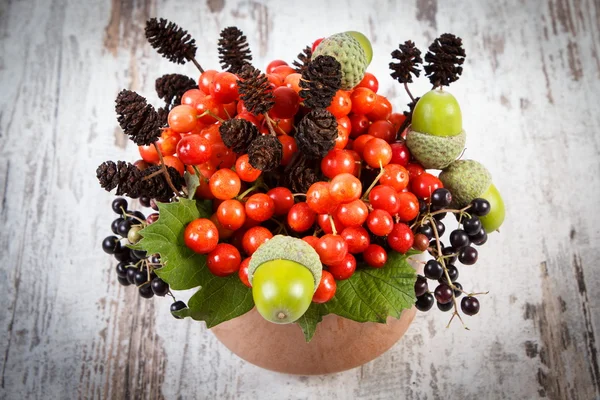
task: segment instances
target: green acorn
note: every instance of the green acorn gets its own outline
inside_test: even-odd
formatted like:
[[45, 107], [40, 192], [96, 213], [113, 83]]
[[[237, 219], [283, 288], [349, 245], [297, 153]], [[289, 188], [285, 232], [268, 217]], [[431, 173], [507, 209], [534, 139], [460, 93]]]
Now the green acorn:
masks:
[[252, 256], [248, 268], [248, 278], [252, 288], [252, 293], [257, 310], [268, 321], [280, 324], [290, 323], [295, 321], [303, 315], [311, 304], [312, 298], [321, 280], [322, 266], [319, 256], [313, 248], [303, 240], [283, 235], [276, 235], [257, 249]]
[[472, 160], [456, 160], [440, 173], [439, 178], [442, 182], [445, 188], [449, 190], [452, 194], [452, 206], [458, 208], [462, 208], [469, 204], [474, 198], [482, 198], [487, 200], [490, 204], [490, 212], [486, 216], [480, 217], [483, 227], [487, 233], [497, 230], [502, 224], [505, 218], [505, 207], [501, 195], [493, 183], [491, 175], [487, 169], [479, 162]]
[[359, 32], [349, 31], [332, 35], [322, 40], [315, 50], [312, 56], [313, 59], [320, 55], [326, 55], [334, 57], [341, 65], [342, 80], [340, 89], [349, 90], [356, 86], [364, 77], [366, 69], [372, 58], [372, 48], [370, 42], [366, 36]]
[[431, 90], [419, 99], [413, 111], [412, 116], [411, 126], [407, 134], [406, 144], [414, 158], [426, 169], [442, 169], [451, 164], [463, 151], [467, 136], [462, 128], [462, 114], [457, 100], [449, 92], [440, 90]]

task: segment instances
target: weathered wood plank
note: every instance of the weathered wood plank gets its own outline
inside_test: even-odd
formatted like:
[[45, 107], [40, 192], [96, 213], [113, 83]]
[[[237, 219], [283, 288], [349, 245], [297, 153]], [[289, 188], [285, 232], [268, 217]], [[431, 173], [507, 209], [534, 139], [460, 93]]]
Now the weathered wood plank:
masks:
[[[600, 218], [592, 207], [599, 195], [600, 150], [598, 100], [600, 89], [600, 6], [595, 0], [515, 0], [468, 2], [417, 0], [413, 2], [307, 1], [288, 6], [276, 1], [210, 0], [162, 0], [33, 1], [0, 3], [0, 169], [0, 215], [5, 227], [0, 234], [0, 288], [5, 304], [0, 313], [1, 398], [295, 398], [436, 399], [440, 398], [573, 399], [599, 398], [600, 275], [596, 270]], [[349, 29], [367, 32], [376, 50], [370, 70], [380, 78], [380, 90], [400, 109], [409, 99], [388, 75], [388, 55], [402, 40], [413, 39], [422, 50], [441, 32], [453, 32], [464, 38], [467, 55], [464, 76], [449, 89], [461, 102], [468, 139], [466, 156], [486, 162], [506, 200], [509, 215], [501, 234], [493, 236], [480, 253], [479, 266], [461, 269], [461, 284], [475, 290], [487, 290], [479, 317], [468, 318], [469, 332], [457, 325], [445, 330], [446, 317], [435, 310], [417, 318], [406, 337], [379, 359], [353, 371], [322, 377], [293, 377], [261, 370], [233, 356], [201, 324], [171, 319], [168, 299], [140, 300], [133, 288], [118, 287], [109, 258], [98, 249], [101, 239], [109, 233], [111, 199], [92, 178], [97, 164], [107, 159], [136, 159], [136, 149], [117, 128], [112, 100], [121, 88], [133, 88], [155, 102], [154, 79], [167, 71], [198, 75], [192, 65], [178, 66], [161, 59], [143, 40], [143, 25], [149, 16], [161, 16], [178, 22], [198, 39], [198, 58], [206, 68], [218, 68], [216, 42], [220, 29], [235, 24], [247, 34], [258, 67], [277, 57], [290, 61], [307, 44], [318, 37]], [[429, 84], [423, 79], [412, 87], [414, 94], [426, 91]]]

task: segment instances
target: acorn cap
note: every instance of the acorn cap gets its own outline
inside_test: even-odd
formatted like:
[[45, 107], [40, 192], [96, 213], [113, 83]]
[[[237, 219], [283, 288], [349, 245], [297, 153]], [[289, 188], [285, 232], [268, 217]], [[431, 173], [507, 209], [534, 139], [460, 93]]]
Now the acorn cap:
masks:
[[458, 208], [464, 207], [474, 199], [480, 197], [487, 191], [493, 181], [490, 172], [479, 162], [472, 160], [456, 160], [440, 173], [439, 178], [442, 182], [445, 188], [451, 192], [453, 200], [451, 205]]
[[262, 245], [252, 254], [248, 269], [248, 281], [252, 284], [254, 273], [259, 266], [269, 261], [276, 260], [289, 260], [301, 264], [310, 270], [313, 275], [315, 284], [314, 289], [316, 291], [320, 282], [323, 268], [319, 257], [314, 248], [304, 241], [300, 239], [282, 235], [276, 235]]
[[466, 134], [464, 130], [457, 135], [453, 136], [436, 136], [416, 131], [411, 128], [407, 133], [406, 144], [414, 158], [426, 169], [443, 169], [449, 165], [460, 155], [464, 148], [466, 140]]
[[312, 56], [313, 59], [321, 55], [326, 55], [334, 57], [341, 65], [342, 78], [341, 89], [349, 90], [356, 86], [364, 77], [366, 68], [369, 64], [367, 55], [363, 46], [355, 37], [356, 33], [351, 33], [345, 32], [332, 35], [322, 40], [315, 50]]

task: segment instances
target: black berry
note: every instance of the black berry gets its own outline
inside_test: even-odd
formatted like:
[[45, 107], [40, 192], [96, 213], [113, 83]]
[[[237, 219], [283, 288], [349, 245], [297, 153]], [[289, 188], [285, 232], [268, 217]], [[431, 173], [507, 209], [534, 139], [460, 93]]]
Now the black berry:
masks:
[[478, 253], [476, 249], [470, 246], [466, 246], [468, 247], [465, 247], [459, 251], [458, 259], [462, 264], [467, 265], [471, 265], [475, 264], [478, 258]]
[[435, 260], [429, 260], [426, 264], [424, 268], [424, 274], [428, 279], [437, 280], [441, 278], [443, 274], [443, 268], [441, 264], [437, 261]]
[[127, 235], [133, 224], [133, 221], [132, 221], [128, 219], [126, 220], [122, 220], [122, 222], [120, 222], [117, 228], [119, 236], [120, 235], [123, 237], [127, 237]]
[[480, 246], [486, 243], [488, 238], [488, 236], [483, 227], [480, 231], [470, 237], [471, 242], [476, 245]]
[[432, 227], [428, 224], [427, 224], [419, 227], [416, 231], [416, 233], [420, 233], [425, 235], [429, 239], [431, 240], [433, 237], [434, 236]]
[[127, 209], [128, 204], [126, 199], [122, 198], [116, 198], [112, 203], [112, 210], [117, 214], [122, 215], [123, 211]]
[[130, 249], [126, 247], [122, 247], [119, 251], [114, 254], [114, 257], [117, 261], [122, 262], [129, 262], [134, 261], [134, 260], [131, 255], [131, 251]]
[[154, 296], [154, 292], [152, 290], [150, 283], [148, 283], [139, 287], [139, 295], [144, 298], [151, 298]]
[[[459, 272], [455, 265], [451, 264], [448, 264], [446, 268], [451, 281], [452, 282], [453, 282], [458, 279], [459, 273]], [[447, 280], [445, 272], [441, 277], [440, 282], [447, 283]]]
[[452, 264], [456, 262], [458, 257], [457, 256], [458, 251], [453, 247], [449, 246], [442, 249], [442, 255], [446, 257], [445, 260], [446, 264]]
[[114, 234], [119, 234], [118, 229], [119, 224], [123, 221], [124, 221], [123, 218], [116, 218], [111, 224], [111, 229]]
[[469, 236], [468, 235], [465, 231], [461, 229], [458, 229], [451, 232], [450, 237], [450, 242], [452, 246], [453, 247], [457, 249], [467, 246], [470, 244]]
[[444, 235], [445, 231], [445, 226], [441, 221], [437, 220], [435, 222], [437, 231], [440, 238]]
[[475, 315], [479, 312], [480, 308], [480, 304], [478, 300], [474, 297], [469, 297], [462, 298], [461, 305], [462, 312], [469, 316]]
[[103, 240], [102, 245], [103, 250], [108, 254], [114, 254], [120, 251], [122, 248], [118, 238], [115, 236], [108, 236]]
[[453, 282], [453, 284], [456, 288], [454, 291], [455, 298], [457, 298], [461, 296], [462, 295], [462, 291], [461, 291], [463, 288], [461, 284], [457, 282]]
[[471, 202], [471, 206], [470, 211], [474, 214], [478, 216], [484, 216], [488, 214], [490, 212], [491, 208], [490, 203], [486, 200], [482, 198], [476, 198]]
[[119, 276], [118, 279], [117, 279], [120, 284], [124, 286], [129, 286], [130, 284], [130, 282], [126, 279], [128, 278], [124, 278]]
[[143, 250], [132, 250], [133, 255], [139, 260], [145, 259], [147, 256], [147, 252]]
[[434, 296], [430, 293], [425, 293], [425, 294], [417, 298], [415, 305], [418, 310], [424, 312], [425, 312], [431, 309], [435, 301]]
[[134, 276], [134, 283], [138, 286], [142, 285], [147, 282], [148, 278], [148, 276], [147, 272], [143, 271], [137, 271]]
[[169, 291], [169, 285], [161, 279], [157, 277], [152, 280], [151, 285], [153, 291], [155, 295], [160, 296], [165, 296]]
[[445, 312], [449, 311], [453, 308], [454, 304], [451, 300], [450, 302], [444, 304], [444, 303], [437, 302], [437, 306], [439, 310]]
[[445, 304], [451, 301], [452, 299], [453, 292], [451, 288], [446, 284], [441, 284], [436, 287], [436, 288], [434, 292], [435, 298], [439, 303]]
[[445, 188], [438, 188], [432, 193], [431, 200], [431, 204], [438, 207], [445, 207], [449, 206], [452, 201], [452, 197], [449, 190]]
[[419, 275], [416, 280], [414, 288], [415, 288], [415, 294], [418, 298], [424, 294], [428, 291], [428, 284], [426, 278], [420, 275]]
[[428, 206], [426, 202], [422, 199], [418, 199], [419, 205], [419, 213], [421, 214], [425, 214], [423, 213], [427, 212]]
[[150, 204], [151, 200], [149, 197], [145, 196], [141, 196], [139, 199], [140, 204], [144, 207], [150, 207]]
[[126, 218], [129, 220], [134, 224], [132, 225], [139, 224], [140, 224], [140, 220], [143, 221], [144, 221], [146, 217], [145, 218], [144, 214], [139, 211], [128, 211], [129, 216]]
[[473, 217], [463, 219], [462, 223], [464, 231], [469, 235], [472, 235], [478, 232], [481, 228], [482, 227], [480, 219], [476, 216], [471, 216]]
[[[171, 313], [185, 309], [187, 307], [185, 303], [182, 301], [177, 301], [173, 303], [172, 303], [170, 307], [170, 309]], [[182, 317], [177, 316], [173, 314], [173, 317], [177, 319], [182, 319]]]
[[127, 276], [127, 271], [128, 263], [123, 262], [119, 262], [121, 263], [118, 263], [115, 269], [116, 269], [117, 276], [121, 278], [126, 278]]
[[134, 280], [135, 276], [138, 271], [138, 269], [132, 266], [127, 268], [126, 277], [130, 284], [134, 284], [135, 281]]

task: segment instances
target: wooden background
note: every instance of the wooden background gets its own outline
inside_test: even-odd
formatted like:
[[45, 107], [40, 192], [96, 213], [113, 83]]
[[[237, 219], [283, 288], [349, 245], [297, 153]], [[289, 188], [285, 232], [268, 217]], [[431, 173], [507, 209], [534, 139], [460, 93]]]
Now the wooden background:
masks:
[[[366, 399], [600, 399], [600, 276], [597, 255], [600, 238], [600, 134], [600, 5], [597, 0], [375, 1], [307, 0], [294, 2], [226, 0], [1, 0], [0, 5], [0, 249], [0, 397], [10, 399], [136, 398], [279, 399], [291, 398]], [[479, 316], [468, 319], [469, 332], [456, 324], [446, 330], [447, 315], [435, 311], [418, 315], [408, 334], [390, 352], [361, 368], [329, 376], [307, 377], [280, 375], [249, 365], [229, 352], [199, 323], [171, 319], [168, 299], [141, 300], [133, 289], [118, 286], [112, 260], [99, 249], [102, 238], [110, 233], [112, 196], [101, 190], [94, 177], [95, 166], [107, 159], [137, 159], [136, 149], [117, 128], [113, 100], [122, 87], [137, 90], [156, 103], [153, 80], [168, 71], [198, 76], [193, 65], [171, 65], [146, 44], [143, 33], [144, 22], [153, 15], [171, 19], [191, 31], [199, 45], [198, 58], [207, 69], [217, 67], [216, 39], [221, 28], [235, 24], [247, 33], [257, 66], [264, 68], [274, 57], [291, 61], [305, 45], [322, 36], [346, 30], [360, 30], [372, 39], [375, 53], [370, 70], [380, 78], [381, 91], [401, 110], [408, 98], [388, 74], [389, 53], [401, 42], [412, 38], [422, 50], [440, 33], [451, 32], [463, 37], [468, 57], [462, 79], [449, 88], [461, 103], [468, 140], [466, 157], [485, 161], [506, 201], [508, 216], [500, 234], [494, 234], [482, 249], [478, 265], [461, 270], [461, 283], [475, 290], [488, 290]], [[419, 94], [429, 87], [425, 79], [412, 87]]]

